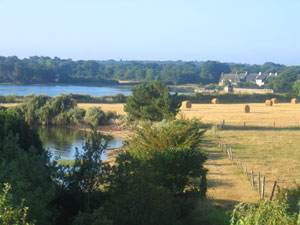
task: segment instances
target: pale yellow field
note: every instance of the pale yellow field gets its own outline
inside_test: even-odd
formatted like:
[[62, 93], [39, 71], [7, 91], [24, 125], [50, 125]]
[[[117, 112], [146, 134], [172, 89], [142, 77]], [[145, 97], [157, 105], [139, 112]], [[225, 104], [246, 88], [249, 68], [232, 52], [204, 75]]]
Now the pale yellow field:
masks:
[[0, 103], [0, 106], [9, 107], [15, 106], [19, 104], [20, 103]]
[[269, 130], [264, 129], [258, 130], [247, 130], [239, 129], [229, 130], [225, 130], [219, 130], [217, 134], [221, 139], [232, 147], [233, 154], [239, 158], [242, 162], [244, 167], [249, 171], [253, 170], [256, 176], [258, 172], [267, 177], [266, 180], [268, 191], [270, 192], [273, 183], [276, 179], [281, 188], [290, 188], [295, 187], [295, 181], [300, 179], [300, 134], [300, 130], [283, 130], [285, 129]]
[[250, 107], [250, 113], [245, 113], [242, 111], [244, 104], [192, 104], [192, 109], [183, 109], [182, 112], [186, 117], [191, 118], [196, 117], [201, 119], [203, 123], [208, 123], [213, 124], [217, 123], [220, 124], [224, 120], [226, 125], [244, 126], [244, 121], [246, 126], [274, 126], [275, 121], [275, 127], [298, 127], [300, 124], [300, 104], [295, 104], [283, 103], [277, 104], [271, 107], [268, 107], [261, 103], [255, 104], [248, 104]]
[[[250, 107], [250, 113], [246, 113], [242, 112], [243, 106], [246, 104], [193, 104], [191, 109], [182, 109], [181, 111], [187, 118], [191, 118], [195, 117], [201, 119], [203, 123], [215, 124], [216, 123], [221, 124], [225, 119], [225, 124], [229, 125], [244, 126], [244, 122], [246, 126], [274, 126], [275, 121], [275, 127], [298, 127], [300, 124], [300, 104], [292, 105], [294, 104], [285, 103], [277, 104], [271, 107], [267, 107], [261, 103], [255, 104], [248, 104]], [[105, 111], [115, 111], [120, 115], [124, 115], [126, 114], [123, 109], [124, 104], [101, 104], [85, 103], [81, 103], [77, 106], [86, 109], [95, 106], [99, 106]]]
[[109, 104], [89, 103], [79, 103], [77, 106], [86, 110], [87, 109], [91, 107], [101, 107], [104, 112], [110, 111], [114, 111], [118, 114], [120, 115], [124, 115], [126, 114], [123, 109], [124, 104], [120, 103], [121, 104]]

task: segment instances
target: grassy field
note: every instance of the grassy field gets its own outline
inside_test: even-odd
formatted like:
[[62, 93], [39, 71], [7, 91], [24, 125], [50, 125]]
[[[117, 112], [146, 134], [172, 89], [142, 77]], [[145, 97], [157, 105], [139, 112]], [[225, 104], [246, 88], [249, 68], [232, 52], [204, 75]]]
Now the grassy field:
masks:
[[[250, 113], [245, 113], [242, 111], [244, 104], [193, 104], [191, 109], [181, 109], [181, 113], [188, 118], [196, 117], [201, 119], [203, 123], [215, 124], [216, 123], [220, 124], [225, 120], [225, 125], [239, 126], [262, 127], [266, 126], [269, 127], [273, 127], [275, 121], [275, 127], [300, 127], [300, 104], [295, 104], [283, 103], [277, 104], [271, 107], [268, 107], [261, 103], [255, 104], [248, 104], [250, 107]], [[120, 115], [124, 115], [126, 114], [123, 109], [123, 104], [93, 104], [81, 103], [77, 106], [86, 109], [93, 106], [99, 106], [105, 111], [116, 111]]]
[[268, 107], [261, 103], [255, 104], [248, 104], [250, 107], [250, 113], [245, 113], [242, 111], [245, 104], [193, 104], [191, 109], [182, 109], [182, 113], [189, 118], [196, 117], [201, 119], [203, 123], [215, 124], [216, 123], [221, 124], [224, 119], [226, 125], [240, 126], [244, 126], [244, 122], [246, 126], [253, 126], [257, 127], [264, 126], [273, 127], [275, 122], [275, 127], [298, 127], [300, 124], [300, 104], [295, 104], [283, 103], [277, 104], [271, 107]]
[[120, 103], [112, 104], [106, 104], [90, 103], [79, 103], [77, 106], [86, 110], [87, 109], [91, 107], [101, 107], [103, 111], [107, 112], [108, 111], [114, 111], [118, 114], [120, 115], [124, 115], [126, 114], [123, 109], [124, 104]]
[[262, 129], [258, 130], [235, 129], [233, 130], [220, 130], [216, 133], [223, 141], [232, 146], [233, 154], [241, 159], [244, 167], [247, 167], [248, 171], [253, 170], [256, 174], [259, 172], [266, 177], [267, 189], [271, 189], [273, 183], [276, 179], [281, 188], [290, 188], [295, 187], [295, 181], [300, 178], [300, 138], [299, 140], [300, 130], [279, 129], [275, 130]]
[[209, 129], [204, 136], [204, 141], [201, 150], [205, 151], [208, 155], [208, 159], [204, 166], [209, 170], [207, 178], [208, 188], [207, 197], [216, 205], [231, 209], [239, 202], [249, 203], [253, 203], [259, 201], [259, 195], [257, 191], [251, 187], [251, 184], [247, 180], [239, 169], [234, 165], [231, 162], [219, 148], [217, 148], [215, 141], [212, 137], [212, 133]]

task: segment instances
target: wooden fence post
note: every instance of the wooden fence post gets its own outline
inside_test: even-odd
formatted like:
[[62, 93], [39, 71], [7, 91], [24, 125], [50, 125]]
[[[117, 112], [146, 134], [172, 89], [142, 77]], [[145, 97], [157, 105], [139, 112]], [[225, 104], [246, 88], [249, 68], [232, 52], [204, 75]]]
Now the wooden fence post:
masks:
[[258, 174], [258, 189], [260, 195], [261, 193], [261, 185], [260, 172]]
[[280, 187], [281, 186], [277, 185], [277, 193], [280, 193]]
[[253, 170], [251, 170], [251, 182], [253, 188], [254, 186], [254, 177]]
[[262, 188], [261, 193], [261, 199], [264, 199], [265, 191], [265, 176], [263, 176]]
[[245, 169], [246, 175], [247, 180], [248, 179], [248, 175], [247, 166]]
[[217, 130], [216, 125], [215, 123], [214, 128], [214, 138], [216, 139], [217, 138], [216, 133], [216, 128]]
[[270, 200], [271, 202], [274, 194], [274, 193], [277, 182], [278, 181], [275, 181], [273, 186], [270, 198]]

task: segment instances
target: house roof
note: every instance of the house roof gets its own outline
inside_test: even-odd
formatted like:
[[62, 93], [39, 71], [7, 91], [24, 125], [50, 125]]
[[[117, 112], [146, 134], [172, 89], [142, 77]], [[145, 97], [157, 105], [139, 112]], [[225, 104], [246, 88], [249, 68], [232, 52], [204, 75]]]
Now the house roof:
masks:
[[255, 82], [257, 77], [260, 75], [257, 74], [248, 74], [244, 79], [245, 82]]
[[223, 74], [222, 76], [221, 74], [220, 81], [227, 80], [229, 80], [234, 83], [238, 82], [242, 79], [241, 78], [238, 74]]
[[256, 80], [260, 80], [265, 81], [267, 80], [272, 76], [268, 74], [265, 74], [257, 76]]

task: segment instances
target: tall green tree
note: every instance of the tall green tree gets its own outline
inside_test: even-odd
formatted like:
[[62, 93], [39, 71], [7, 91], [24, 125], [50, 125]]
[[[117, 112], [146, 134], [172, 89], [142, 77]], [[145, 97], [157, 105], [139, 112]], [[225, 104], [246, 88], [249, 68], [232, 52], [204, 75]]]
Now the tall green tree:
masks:
[[164, 119], [171, 119], [175, 117], [179, 110], [180, 104], [179, 100], [177, 98], [177, 94], [173, 95], [169, 93], [170, 89], [166, 85], [161, 82], [156, 81], [156, 82], [141, 85], [132, 89], [132, 96], [129, 96], [124, 107], [124, 111], [127, 112], [130, 119], [147, 120], [156, 121], [160, 121]]
[[11, 193], [14, 197], [15, 202], [19, 202], [23, 199], [25, 199], [23, 204], [29, 207], [28, 214], [28, 219], [38, 224], [44, 225], [51, 224], [53, 217], [51, 203], [54, 198], [55, 188], [52, 177], [55, 177], [55, 169], [51, 163], [48, 153], [43, 149], [42, 144], [36, 131], [30, 128], [22, 118], [16, 117], [5, 112], [0, 112], [0, 183], [7, 183], [11, 184]]

